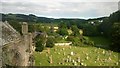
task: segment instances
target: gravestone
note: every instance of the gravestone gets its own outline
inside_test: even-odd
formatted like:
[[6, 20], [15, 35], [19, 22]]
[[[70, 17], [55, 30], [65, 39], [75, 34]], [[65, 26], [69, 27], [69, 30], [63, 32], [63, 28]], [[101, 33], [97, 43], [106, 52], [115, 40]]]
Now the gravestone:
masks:
[[98, 62], [100, 60], [98, 56], [97, 59]]
[[71, 62], [71, 56], [69, 59], [69, 62]]
[[53, 63], [52, 56], [51, 54], [50, 59], [50, 63], [52, 64]]
[[81, 60], [82, 63], [84, 60]]
[[48, 50], [48, 54], [50, 54], [50, 48], [46, 49]]
[[87, 56], [88, 56], [88, 53], [84, 54]]
[[57, 53], [60, 54], [60, 52]]
[[72, 57], [74, 54], [72, 51], [71, 53]]
[[63, 55], [66, 55], [65, 51]]
[[40, 65], [42, 64], [40, 63], [39, 63]]
[[84, 65], [84, 63], [80, 63], [80, 65]]
[[77, 64], [77, 62], [72, 63], [76, 66]]
[[78, 57], [77, 60], [77, 62], [80, 62], [80, 57]]
[[54, 51], [57, 51], [57, 49], [54, 49]]
[[64, 65], [64, 62], [61, 63]]
[[110, 56], [109, 58], [108, 58], [110, 62], [111, 60]]
[[93, 62], [96, 63], [96, 61]]
[[105, 51], [103, 49], [102, 54], [105, 54]]
[[69, 58], [69, 55], [66, 57]]
[[70, 48], [71, 50], [71, 45]]
[[65, 48], [62, 48], [62, 50], [65, 50]]
[[118, 65], [118, 62], [116, 62], [115, 65]]
[[84, 54], [84, 51], [81, 52]]
[[95, 48], [94, 52], [98, 51], [96, 50]]
[[68, 62], [69, 61], [67, 57], [66, 62]]
[[46, 54], [46, 58], [48, 55], [49, 54]]
[[38, 53], [41, 54], [41, 52]]
[[60, 62], [57, 64], [62, 64]]
[[73, 63], [76, 61], [72, 60]]
[[116, 57], [116, 55], [113, 56]]
[[86, 59], [87, 60], [90, 58], [87, 56]]

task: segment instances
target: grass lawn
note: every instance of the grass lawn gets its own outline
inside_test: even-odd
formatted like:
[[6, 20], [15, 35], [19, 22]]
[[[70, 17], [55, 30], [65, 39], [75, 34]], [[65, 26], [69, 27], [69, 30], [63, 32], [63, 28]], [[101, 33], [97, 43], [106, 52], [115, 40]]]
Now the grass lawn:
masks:
[[98, 46], [105, 48], [109, 48], [109, 46], [111, 42], [109, 39], [99, 36], [95, 37], [92, 37], [84, 36], [85, 38], [91, 41], [94, 41], [96, 47], [97, 46], [100, 47]]
[[[56, 46], [50, 49], [50, 54], [46, 53], [49, 51], [46, 49], [42, 52], [34, 52], [35, 62], [35, 66], [73, 66], [73, 62], [72, 61], [68, 62], [63, 61], [67, 59], [68, 58], [69, 60], [68, 56], [72, 58], [72, 60], [76, 61], [77, 63], [77, 67], [78, 65], [79, 67], [80, 63], [83, 63], [83, 66], [114, 66], [118, 64], [116, 64], [118, 60], [118, 53], [110, 51], [111, 50], [100, 49], [102, 48], [90, 47], [80, 47], [70, 46], [72, 47], [68, 46]], [[49, 63], [50, 60], [49, 57], [50, 56], [52, 55], [52, 59], [53, 63]], [[80, 57], [80, 62], [77, 62], [77, 56], [78, 57]], [[74, 53], [75, 53], [74, 55], [70, 55], [72, 51]], [[86, 58], [87, 54], [86, 56], [87, 53], [89, 58], [87, 60]], [[103, 50], [105, 53], [106, 54], [103, 54]], [[99, 61], [98, 59], [99, 57]]]

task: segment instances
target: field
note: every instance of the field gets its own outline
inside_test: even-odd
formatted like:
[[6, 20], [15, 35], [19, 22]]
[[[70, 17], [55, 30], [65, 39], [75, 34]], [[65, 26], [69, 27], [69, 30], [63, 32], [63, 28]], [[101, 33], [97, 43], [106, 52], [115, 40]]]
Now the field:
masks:
[[[41, 52], [36, 52], [34, 53], [35, 59], [35, 66], [72, 66], [75, 64], [71, 61], [72, 62], [65, 62], [65, 59], [69, 58], [68, 57], [68, 56], [72, 58], [72, 60], [76, 61], [78, 66], [82, 63], [83, 63], [83, 66], [114, 66], [118, 64], [118, 53], [110, 51], [105, 50], [100, 48], [92, 47], [80, 47], [70, 46], [72, 47], [68, 46], [55, 46], [55, 47], [50, 49], [50, 54], [48, 54], [48, 50], [47, 49], [40, 53]], [[54, 63], [49, 63], [50, 61], [49, 56], [51, 56], [52, 54], [52, 62]], [[80, 57], [80, 62], [77, 62], [77, 57]], [[72, 51], [73, 53], [74, 51], [75, 55], [70, 55]], [[87, 56], [90, 58], [86, 59], [86, 57]], [[103, 54], [103, 50], [105, 53], [106, 54]], [[97, 60], [98, 58], [99, 56], [99, 60]], [[65, 52], [65, 56], [64, 54]]]

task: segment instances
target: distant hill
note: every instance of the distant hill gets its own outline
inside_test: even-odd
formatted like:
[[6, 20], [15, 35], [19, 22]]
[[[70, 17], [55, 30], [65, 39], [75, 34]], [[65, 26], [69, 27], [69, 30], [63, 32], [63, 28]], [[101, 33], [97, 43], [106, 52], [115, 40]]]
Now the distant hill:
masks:
[[57, 19], [44, 17], [39, 17], [32, 14], [27, 15], [21, 14], [10, 14], [12, 13], [6, 14], [0, 13], [2, 16], [2, 21], [8, 20], [6, 21], [11, 21], [11, 20], [15, 22], [15, 21], [20, 22], [24, 22], [22, 21], [27, 22], [41, 23], [53, 23], [66, 22], [72, 22], [70, 23], [75, 22], [85, 22], [85, 19], [69, 19], [65, 18]]

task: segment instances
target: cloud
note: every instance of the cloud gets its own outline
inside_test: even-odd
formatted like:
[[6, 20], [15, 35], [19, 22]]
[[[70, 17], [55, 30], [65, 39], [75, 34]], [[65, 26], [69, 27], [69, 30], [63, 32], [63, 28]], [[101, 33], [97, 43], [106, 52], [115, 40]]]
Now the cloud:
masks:
[[2, 11], [0, 12], [5, 13], [16, 13], [31, 14], [31, 13], [36, 15], [41, 16], [53, 17], [57, 18], [61, 17], [74, 18], [83, 18], [96, 17], [109, 15], [111, 13], [115, 11], [117, 11], [118, 7], [117, 4], [117, 0], [114, 0], [114, 3], [113, 0], [109, 0], [111, 2], [105, 2], [105, 1], [109, 1], [107, 0], [103, 0], [104, 2], [99, 2], [101, 0], [97, 0], [94, 2], [94, 0], [92, 0], [93, 2], [90, 2], [86, 0], [69, 0], [69, 2], [65, 0], [28, 0], [30, 1], [26, 0], [3, 0], [1, 1], [2, 5]]

